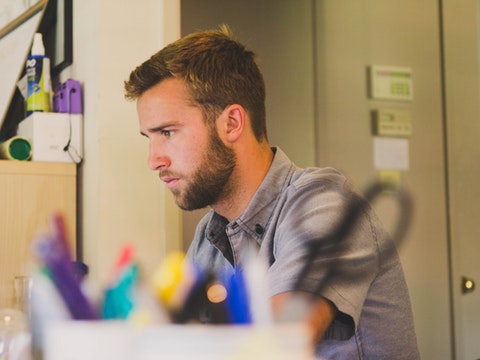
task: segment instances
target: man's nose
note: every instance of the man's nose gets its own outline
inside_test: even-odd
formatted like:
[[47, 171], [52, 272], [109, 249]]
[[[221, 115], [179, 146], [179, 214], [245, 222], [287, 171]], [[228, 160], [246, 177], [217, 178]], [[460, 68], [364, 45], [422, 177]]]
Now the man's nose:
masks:
[[150, 145], [149, 152], [148, 165], [151, 170], [157, 170], [164, 169], [169, 167], [171, 162], [169, 158], [161, 148], [158, 144], [151, 142]]

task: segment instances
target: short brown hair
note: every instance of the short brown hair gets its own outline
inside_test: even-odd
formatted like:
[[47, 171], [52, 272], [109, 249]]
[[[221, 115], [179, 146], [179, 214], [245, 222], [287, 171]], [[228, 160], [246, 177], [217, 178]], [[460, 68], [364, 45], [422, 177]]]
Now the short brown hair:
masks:
[[131, 100], [136, 100], [146, 91], [158, 83], [168, 78], [177, 77], [183, 79], [193, 99], [201, 108], [206, 121], [213, 121], [229, 104], [241, 104], [250, 115], [253, 131], [258, 141], [266, 138], [265, 91], [264, 79], [257, 63], [255, 54], [233, 38], [230, 30], [226, 26], [222, 26], [217, 30], [211, 30], [193, 33], [182, 38], [168, 45], [132, 71], [129, 78], [125, 83], [125, 98]]

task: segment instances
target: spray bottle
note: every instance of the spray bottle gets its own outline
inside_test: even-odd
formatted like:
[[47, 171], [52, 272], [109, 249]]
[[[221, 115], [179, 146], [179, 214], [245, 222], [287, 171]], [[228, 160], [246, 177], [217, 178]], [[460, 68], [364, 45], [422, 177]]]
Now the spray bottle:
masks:
[[26, 112], [27, 116], [34, 112], [49, 112], [51, 108], [51, 89], [50, 66], [50, 59], [45, 56], [45, 50], [41, 33], [36, 33], [34, 36], [33, 43], [30, 56], [28, 56], [26, 64], [27, 86]]

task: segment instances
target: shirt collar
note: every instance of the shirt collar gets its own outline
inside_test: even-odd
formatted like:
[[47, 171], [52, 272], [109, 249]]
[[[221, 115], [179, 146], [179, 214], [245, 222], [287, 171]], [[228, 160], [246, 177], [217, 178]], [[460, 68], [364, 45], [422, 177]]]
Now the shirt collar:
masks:
[[288, 185], [296, 168], [294, 164], [280, 148], [276, 147], [272, 147], [275, 156], [265, 177], [249, 203], [245, 211], [237, 218], [226, 225], [226, 219], [213, 211], [206, 228], [206, 238], [213, 244], [220, 244], [225, 238], [225, 227], [235, 231], [239, 227], [243, 230], [251, 234], [260, 246], [263, 236], [268, 228], [269, 222], [279, 196]]
[[281, 149], [273, 147], [274, 157], [271, 165], [264, 179], [249, 203], [246, 209], [239, 217], [229, 224], [231, 226], [241, 226], [254, 235], [258, 243], [261, 243], [263, 236], [267, 229], [274, 209], [279, 196], [288, 185], [296, 167], [293, 163]]

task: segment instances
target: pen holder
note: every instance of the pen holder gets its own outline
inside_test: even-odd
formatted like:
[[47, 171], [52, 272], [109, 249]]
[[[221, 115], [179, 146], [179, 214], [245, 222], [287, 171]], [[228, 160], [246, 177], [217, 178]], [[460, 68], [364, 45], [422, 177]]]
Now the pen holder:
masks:
[[286, 324], [271, 326], [249, 325], [234, 326], [226, 325], [175, 325], [169, 324], [144, 327], [137, 327], [127, 322], [107, 321], [70, 321], [59, 322], [50, 326], [45, 335], [44, 360], [82, 360], [87, 359], [120, 360], [134, 359], [139, 360], [164, 359], [189, 360], [224, 360], [228, 359], [243, 360], [259, 359], [266, 360], [313, 360], [313, 351], [310, 346], [305, 326], [300, 324]]

